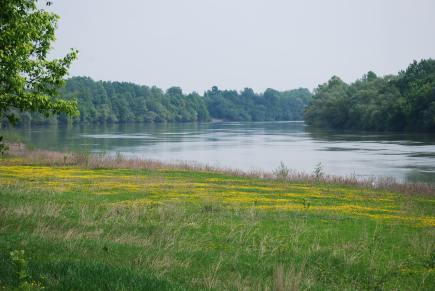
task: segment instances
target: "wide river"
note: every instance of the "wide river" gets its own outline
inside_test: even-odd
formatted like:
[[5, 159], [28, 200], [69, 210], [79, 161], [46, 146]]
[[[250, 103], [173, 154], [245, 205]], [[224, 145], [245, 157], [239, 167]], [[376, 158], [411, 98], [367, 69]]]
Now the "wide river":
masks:
[[82, 150], [96, 152], [105, 152], [109, 154], [118, 152], [125, 155], [169, 161], [186, 160], [223, 167], [237, 168], [246, 170], [255, 169], [271, 171], [282, 162], [289, 168], [310, 173], [318, 163], [322, 163], [324, 172], [335, 175], [356, 175], [360, 177], [381, 176], [390, 176], [402, 181], [417, 181], [435, 183], [435, 134], [345, 132], [314, 130], [307, 128], [303, 122], [274, 122], [246, 123], [219, 123], [147, 124], [112, 125], [108, 126], [40, 127], [15, 129], [7, 135], [14, 135], [37, 148], [56, 150]]

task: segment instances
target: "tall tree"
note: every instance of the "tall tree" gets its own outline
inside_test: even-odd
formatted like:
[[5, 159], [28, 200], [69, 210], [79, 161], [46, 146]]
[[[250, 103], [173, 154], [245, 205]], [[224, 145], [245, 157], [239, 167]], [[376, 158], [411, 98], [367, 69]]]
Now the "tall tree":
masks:
[[[37, 0], [0, 0], [0, 119], [7, 118], [12, 125], [17, 121], [16, 112], [37, 112], [47, 116], [51, 114], [65, 113], [72, 116], [77, 113], [77, 103], [73, 101], [67, 101], [56, 98], [57, 89], [62, 86], [70, 65], [77, 55], [77, 51], [72, 50], [63, 58], [48, 60], [48, 55], [52, 43], [55, 39], [55, 29], [59, 17], [55, 14], [37, 7]], [[3, 144], [0, 149], [5, 149]]]

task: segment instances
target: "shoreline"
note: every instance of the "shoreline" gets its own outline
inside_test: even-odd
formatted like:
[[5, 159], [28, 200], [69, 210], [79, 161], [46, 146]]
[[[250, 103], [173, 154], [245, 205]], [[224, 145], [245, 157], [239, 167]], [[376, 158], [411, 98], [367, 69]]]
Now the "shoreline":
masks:
[[389, 190], [406, 194], [418, 194], [435, 195], [435, 184], [418, 182], [416, 183], [404, 182], [400, 182], [389, 176], [361, 178], [354, 175], [344, 176], [331, 175], [322, 173], [316, 176], [314, 172], [310, 174], [305, 172], [289, 169], [285, 167], [285, 169], [277, 169], [271, 172], [262, 170], [244, 170], [228, 167], [220, 167], [208, 165], [193, 161], [182, 161], [166, 162], [158, 160], [126, 157], [121, 154], [110, 155], [106, 154], [97, 154], [85, 152], [62, 152], [34, 149], [28, 150], [24, 144], [20, 143], [14, 144], [7, 144], [10, 150], [4, 155], [8, 156], [25, 158], [26, 163], [37, 165], [58, 166], [75, 166], [93, 169], [103, 168], [126, 169], [142, 169], [146, 170], [155, 169], [162, 169], [183, 170], [195, 172], [206, 172], [224, 174], [232, 176], [268, 180], [279, 180], [287, 183], [330, 184], [353, 186], [369, 189]]

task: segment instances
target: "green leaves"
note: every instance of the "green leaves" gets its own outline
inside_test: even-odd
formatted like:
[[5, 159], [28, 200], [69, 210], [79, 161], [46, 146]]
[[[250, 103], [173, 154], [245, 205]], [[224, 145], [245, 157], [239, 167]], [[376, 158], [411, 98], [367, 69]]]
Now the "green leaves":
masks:
[[17, 110], [23, 112], [28, 111], [41, 113], [45, 115], [64, 113], [75, 116], [78, 112], [77, 102], [61, 100], [56, 98], [58, 88], [64, 84], [64, 79], [72, 62], [77, 56], [77, 50], [71, 50], [64, 58], [48, 60], [47, 55], [51, 48], [51, 44], [55, 39], [55, 30], [59, 16], [36, 7], [36, 0], [3, 0], [0, 5], [0, 117], [5, 116], [12, 121], [10, 112]]
[[376, 130], [404, 130], [435, 131], [435, 60], [414, 61], [405, 71], [400, 72], [398, 76], [377, 77], [373, 72], [369, 72], [360, 79], [349, 85], [343, 82], [337, 77], [331, 78], [329, 82], [320, 86], [316, 89], [312, 101], [305, 111], [305, 119], [307, 123], [314, 126], [347, 129]]

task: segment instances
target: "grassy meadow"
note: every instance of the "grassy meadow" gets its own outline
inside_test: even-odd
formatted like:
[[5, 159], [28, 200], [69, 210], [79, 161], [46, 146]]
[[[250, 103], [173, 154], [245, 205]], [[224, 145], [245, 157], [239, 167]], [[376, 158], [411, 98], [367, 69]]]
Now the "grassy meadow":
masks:
[[72, 159], [70, 155], [34, 153], [5, 155], [0, 161], [0, 289], [123, 290], [349, 290], [433, 290], [435, 283], [435, 198], [433, 188], [405, 187], [378, 187], [317, 179], [275, 179], [197, 168], [166, 166], [157, 162], [139, 163], [114, 160], [110, 163], [97, 165], [90, 162], [88, 156]]

